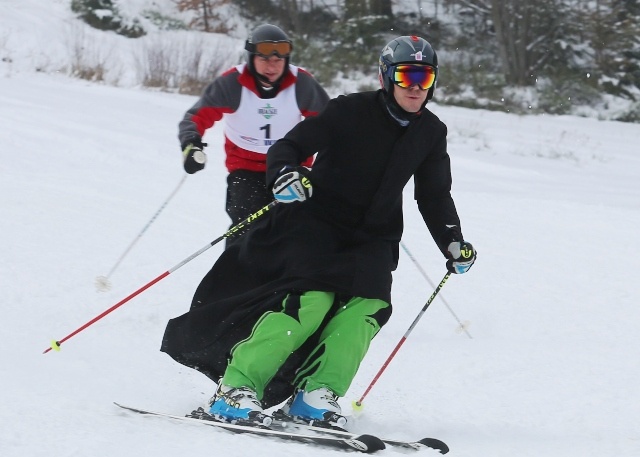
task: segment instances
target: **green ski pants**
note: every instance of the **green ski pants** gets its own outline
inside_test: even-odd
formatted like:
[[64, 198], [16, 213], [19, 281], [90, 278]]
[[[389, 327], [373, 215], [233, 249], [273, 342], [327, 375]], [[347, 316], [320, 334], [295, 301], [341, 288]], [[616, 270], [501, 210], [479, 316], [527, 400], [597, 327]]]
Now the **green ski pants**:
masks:
[[[221, 383], [234, 387], [246, 386], [255, 390], [259, 399], [263, 396], [265, 387], [288, 357], [319, 329], [327, 314], [333, 310], [335, 293], [316, 291], [309, 291], [300, 295], [290, 294], [284, 299], [281, 311], [265, 313], [254, 326], [251, 335], [232, 348], [230, 360]], [[295, 382], [296, 387], [311, 391], [321, 387], [327, 387], [340, 397], [345, 395], [373, 338], [388, 319], [391, 308], [386, 301], [353, 297], [345, 303], [340, 303], [333, 316], [322, 331], [317, 345], [298, 372]]]

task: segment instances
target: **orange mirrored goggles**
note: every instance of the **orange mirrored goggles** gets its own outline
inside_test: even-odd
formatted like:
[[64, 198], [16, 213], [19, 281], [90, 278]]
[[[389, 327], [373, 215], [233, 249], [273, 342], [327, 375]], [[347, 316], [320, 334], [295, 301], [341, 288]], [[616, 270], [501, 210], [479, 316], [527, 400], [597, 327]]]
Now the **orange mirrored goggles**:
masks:
[[402, 64], [391, 67], [392, 75], [392, 79], [395, 84], [402, 88], [408, 88], [417, 84], [422, 90], [426, 90], [432, 87], [436, 78], [436, 68], [426, 65], [421, 65]]
[[287, 42], [260, 42], [255, 44], [255, 52], [260, 55], [264, 56], [268, 56], [275, 55], [279, 57], [287, 57], [291, 53], [292, 47], [291, 43]]

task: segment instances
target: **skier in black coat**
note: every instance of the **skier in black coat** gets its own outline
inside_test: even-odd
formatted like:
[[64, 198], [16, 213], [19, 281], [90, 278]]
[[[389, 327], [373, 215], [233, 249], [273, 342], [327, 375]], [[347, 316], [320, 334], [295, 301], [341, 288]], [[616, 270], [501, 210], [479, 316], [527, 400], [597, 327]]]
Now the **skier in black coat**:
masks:
[[[291, 398], [283, 408], [284, 413], [305, 420], [344, 424], [337, 398], [345, 395], [372, 340], [391, 315], [392, 271], [396, 269], [403, 227], [402, 190], [413, 175], [417, 205], [434, 240], [447, 259], [447, 268], [454, 273], [465, 273], [475, 261], [476, 251], [462, 236], [459, 218], [450, 193], [452, 179], [446, 144], [447, 127], [425, 107], [433, 95], [438, 71], [436, 54], [426, 40], [415, 36], [395, 38], [381, 51], [379, 73], [382, 90], [346, 95], [332, 100], [318, 116], [305, 119], [269, 149], [267, 160], [267, 184], [280, 204], [254, 222], [254, 228], [228, 247], [199, 285], [188, 313], [169, 321], [161, 349], [182, 364], [195, 368], [219, 383], [209, 411], [223, 420], [268, 424], [270, 419], [263, 410]], [[315, 163], [311, 171], [298, 165], [317, 153]]]

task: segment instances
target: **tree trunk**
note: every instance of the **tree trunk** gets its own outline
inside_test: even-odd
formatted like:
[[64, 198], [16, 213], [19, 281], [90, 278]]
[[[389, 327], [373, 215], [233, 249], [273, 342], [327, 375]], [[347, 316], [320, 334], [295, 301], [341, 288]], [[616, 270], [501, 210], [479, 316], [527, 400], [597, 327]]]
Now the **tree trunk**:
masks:
[[303, 28], [301, 22], [300, 13], [300, 9], [297, 0], [281, 0], [281, 8], [282, 14], [287, 16], [284, 19], [283, 23], [287, 25], [295, 32], [301, 33]]
[[370, 13], [374, 15], [378, 15], [385, 16], [390, 18], [393, 17], [392, 6], [392, 0], [370, 0], [369, 5]]
[[209, 19], [209, 9], [208, 0], [201, 0], [202, 14], [204, 30], [206, 32], [210, 32]]
[[492, 8], [492, 17], [495, 28], [502, 67], [506, 82], [510, 85], [525, 86], [533, 84], [535, 80], [530, 73], [531, 51], [528, 47], [531, 34], [531, 10], [536, 7], [535, 2], [528, 0], [491, 0]]

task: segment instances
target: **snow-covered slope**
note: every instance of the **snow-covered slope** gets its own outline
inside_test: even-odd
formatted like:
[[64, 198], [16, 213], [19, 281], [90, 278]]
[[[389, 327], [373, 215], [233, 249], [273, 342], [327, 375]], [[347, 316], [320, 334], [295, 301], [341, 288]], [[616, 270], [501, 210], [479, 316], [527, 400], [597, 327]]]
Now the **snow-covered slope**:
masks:
[[[145, 12], [151, 11], [156, 14], [188, 22], [189, 12], [179, 14], [173, 1], [131, 0], [124, 2], [115, 2], [130, 24], [132, 18], [140, 19], [147, 34], [141, 38], [129, 39], [114, 32], [105, 32], [92, 28], [76, 17], [70, 8], [71, 0], [1, 0], [0, 5], [0, 76], [16, 76], [36, 72], [82, 76], [87, 79], [121, 87], [139, 87], [150, 73], [154, 78], [165, 78], [167, 73], [171, 73], [177, 78], [186, 75], [201, 77], [211, 71], [211, 77], [237, 62], [243, 55], [243, 44], [247, 33], [245, 24], [235, 18], [229, 18], [226, 25], [231, 31], [229, 36], [221, 34], [190, 32], [183, 30], [163, 30], [143, 18]], [[226, 11], [218, 11], [222, 17], [229, 16]], [[193, 67], [199, 64], [199, 74]]]
[[[64, 344], [61, 352], [42, 353], [53, 339], [60, 339], [224, 233], [229, 223], [224, 210], [225, 184], [220, 127], [207, 134], [209, 161], [205, 171], [189, 177], [111, 276], [112, 290], [97, 293], [94, 278], [107, 273], [184, 177], [176, 134], [178, 121], [195, 98], [99, 85], [33, 72], [38, 66], [49, 72], [69, 63], [68, 53], [83, 35], [97, 46], [89, 50], [115, 49], [117, 58], [130, 59], [131, 52], [116, 35], [94, 39], [89, 28], [71, 35], [71, 46], [64, 37], [77, 26], [67, 10], [68, 0], [0, 0], [0, 294], [2, 298], [0, 388], [0, 453], [3, 457], [138, 456], [208, 455], [325, 456], [339, 453], [300, 444], [287, 444], [128, 414], [111, 405], [115, 401], [180, 414], [205, 404], [215, 387], [205, 376], [179, 365], [158, 351], [167, 320], [186, 311], [195, 288], [222, 249], [217, 245]], [[448, 126], [454, 176], [454, 193], [466, 236], [479, 250], [479, 261], [467, 275], [452, 277], [366, 399], [364, 413], [352, 423], [354, 430], [410, 440], [432, 435], [450, 443], [452, 457], [621, 457], [640, 456], [640, 374], [639, 297], [634, 281], [640, 262], [635, 246], [640, 220], [640, 160], [637, 154], [638, 125], [552, 116], [525, 117], [431, 105]], [[429, 297], [433, 288], [403, 251], [394, 282], [394, 315], [374, 342], [342, 406], [347, 414]], [[444, 261], [427, 232], [411, 197], [411, 183], [405, 192], [405, 244], [434, 283], [444, 275]], [[123, 66], [113, 74], [133, 80], [135, 67]], [[468, 334], [456, 332], [458, 324], [453, 314], [469, 323]]]
[[[94, 278], [107, 272], [183, 177], [175, 125], [194, 98], [106, 87], [55, 77], [35, 75], [0, 79], [0, 231], [0, 290], [3, 296], [0, 437], [2, 456], [142, 455], [173, 456], [181, 453], [238, 455], [327, 455], [335, 452], [298, 444], [286, 444], [123, 413], [110, 403], [114, 400], [178, 414], [205, 403], [215, 386], [202, 375], [177, 364], [158, 350], [166, 320], [186, 311], [196, 286], [222, 249], [218, 245], [64, 344], [61, 352], [42, 353], [53, 338], [58, 340], [223, 233], [228, 222], [223, 209], [225, 187], [220, 128], [208, 133], [210, 163], [204, 171], [190, 177], [111, 277], [113, 288], [108, 293], [96, 293]], [[640, 214], [639, 160], [635, 150], [639, 126], [566, 117], [521, 117], [433, 106], [433, 110], [450, 126], [450, 147], [454, 170], [454, 192], [466, 236], [479, 249], [479, 261], [467, 275], [451, 277], [441, 295], [461, 320], [469, 320], [472, 338], [456, 332], [457, 322], [439, 297], [366, 399], [364, 414], [355, 420], [353, 429], [401, 438], [438, 437], [450, 443], [452, 456], [634, 456], [640, 451], [637, 380], [640, 374], [636, 274], [640, 261], [634, 250]], [[394, 316], [375, 341], [342, 407], [349, 413], [351, 400], [358, 398], [430, 295], [431, 287], [404, 253], [394, 282]], [[411, 185], [406, 190], [406, 228], [404, 242], [434, 282], [444, 274], [444, 262], [430, 238], [411, 199]]]

